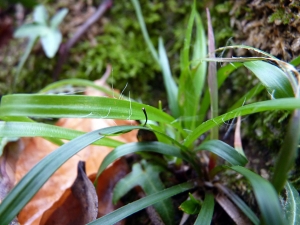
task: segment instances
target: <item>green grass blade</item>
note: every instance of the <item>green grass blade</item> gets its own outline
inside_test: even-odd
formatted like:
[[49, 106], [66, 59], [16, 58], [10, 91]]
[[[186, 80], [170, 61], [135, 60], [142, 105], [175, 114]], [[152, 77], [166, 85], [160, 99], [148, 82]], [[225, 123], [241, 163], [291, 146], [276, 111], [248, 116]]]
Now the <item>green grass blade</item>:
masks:
[[121, 98], [124, 100], [128, 100], [129, 102], [129, 98], [122, 95], [122, 96], [118, 93], [112, 90], [102, 86], [100, 86], [91, 81], [90, 81], [83, 79], [64, 79], [66, 80], [61, 80], [50, 84], [38, 92], [42, 94], [51, 93], [52, 91], [62, 89], [62, 87], [69, 85], [78, 86], [90, 87], [102, 92], [110, 96], [114, 96], [116, 98]]
[[[232, 64], [227, 64], [227, 65], [222, 67], [217, 71], [218, 87], [219, 88], [221, 86], [231, 73], [243, 65], [240, 63], [230, 63]], [[198, 121], [198, 125], [203, 122], [205, 117], [206, 117], [208, 108], [209, 108], [210, 102], [210, 97], [209, 90], [207, 89], [204, 94], [204, 96], [201, 102], [201, 105], [199, 113]]]
[[11, 116], [25, 116], [32, 117], [55, 118], [75, 117], [90, 118], [103, 118], [140, 120], [145, 118], [142, 108], [144, 107], [147, 111], [149, 120], [168, 123], [174, 121], [174, 118], [167, 114], [153, 107], [135, 102], [103, 97], [84, 96], [74, 95], [42, 95], [20, 94], [16, 94], [14, 95], [7, 95], [2, 98], [0, 110], [0, 117]]
[[193, 30], [193, 26], [196, 14], [196, 10], [195, 1], [192, 6], [192, 9], [191, 14], [189, 18], [185, 35], [183, 51], [182, 53], [183, 55], [182, 60], [183, 60], [182, 64], [183, 63], [184, 68], [188, 68], [190, 63], [190, 50], [192, 34]]
[[254, 225], [259, 225], [260, 223], [260, 221], [256, 215], [245, 203], [239, 196], [229, 189], [228, 189], [222, 185], [221, 184], [217, 184], [218, 188], [220, 188], [222, 192], [226, 194], [229, 199], [249, 218]]
[[272, 179], [272, 183], [279, 194], [282, 189], [283, 189], [288, 177], [288, 174], [294, 165], [297, 156], [299, 139], [300, 129], [300, 110], [295, 110], [290, 119], [287, 129], [284, 141], [280, 151], [277, 157], [274, 168], [274, 173]]
[[[8, 138], [17, 137], [36, 137], [53, 138], [58, 139], [71, 140], [81, 135], [86, 134], [83, 132], [66, 128], [41, 123], [21, 122], [4, 122], [0, 121], [0, 137], [10, 137]], [[116, 147], [124, 143], [119, 141], [105, 137], [93, 143], [93, 144], [98, 145], [112, 147]]]
[[[193, 27], [196, 15], [196, 11], [195, 2], [193, 2], [191, 14], [189, 18], [185, 35], [183, 51], [182, 49], [180, 61], [181, 72], [179, 80], [179, 84], [178, 101], [183, 123], [185, 128], [190, 130], [194, 129], [196, 121], [195, 120], [195, 116], [199, 108], [200, 91], [199, 87], [200, 78], [199, 80], [201, 74], [197, 74], [195, 69], [193, 70], [190, 69], [190, 51]], [[199, 45], [199, 42], [196, 44]]]
[[97, 173], [97, 177], [106, 169], [108, 165], [117, 159], [125, 155], [136, 152], [141, 152], [146, 151], [160, 153], [166, 155], [168, 155], [178, 157], [187, 161], [189, 161], [188, 157], [182, 153], [180, 149], [171, 145], [166, 144], [158, 142], [143, 142], [139, 143], [130, 143], [119, 146], [108, 154], [103, 161]]
[[278, 195], [277, 195], [275, 190], [271, 184], [266, 180], [260, 176], [249, 170], [243, 167], [238, 166], [234, 166], [230, 168], [246, 177], [252, 185], [253, 189], [256, 199], [258, 205], [262, 216], [262, 218], [265, 224], [280, 225], [284, 225], [287, 223], [284, 219], [282, 214], [282, 210], [280, 206]]
[[[193, 60], [206, 57], [207, 53], [206, 39], [204, 26], [203, 26], [200, 15], [196, 12], [195, 18], [196, 28], [196, 38], [195, 43], [193, 49]], [[194, 81], [196, 89], [195, 93], [196, 93], [195, 99], [198, 96], [198, 100], [194, 101], [199, 104], [199, 100], [202, 93], [205, 82], [206, 76], [207, 62], [203, 62], [199, 65], [194, 64], [196, 63], [192, 63], [192, 67], [195, 67], [192, 71], [192, 77], [194, 77]]]
[[178, 92], [178, 88], [172, 76], [167, 56], [163, 43], [162, 39], [160, 37], [159, 42], [159, 57], [160, 65], [162, 70], [165, 88], [166, 88], [168, 101], [169, 107], [173, 116], [176, 118], [180, 115], [179, 108], [177, 101]]
[[245, 62], [244, 64], [249, 70], [253, 72], [266, 88], [272, 98], [278, 98], [291, 97], [295, 96], [290, 82], [286, 74], [280, 69], [272, 64], [261, 61], [253, 61], [251, 62]]
[[285, 186], [286, 195], [286, 199], [284, 201], [282, 198], [282, 204], [285, 214], [285, 216], [288, 222], [287, 221], [287, 225], [299, 225], [300, 223], [300, 199], [298, 191], [288, 182], [287, 182]]
[[112, 225], [134, 213], [139, 211], [149, 206], [171, 197], [177, 194], [184, 192], [193, 188], [194, 186], [193, 182], [186, 182], [166, 189], [157, 193], [153, 194], [129, 204], [118, 209], [88, 224], [89, 225]]
[[197, 225], [210, 225], [212, 221], [212, 218], [214, 210], [214, 197], [212, 193], [206, 193], [205, 196], [205, 198], [199, 214], [194, 224]]
[[13, 85], [12, 90], [14, 90], [16, 85], [18, 84], [19, 80], [19, 76], [25, 64], [25, 63], [29, 56], [37, 39], [37, 36], [30, 36], [28, 40], [28, 43], [26, 47], [25, 52], [22, 56], [18, 65], [15, 76], [14, 81], [14, 87]]
[[258, 84], [250, 90], [244, 95], [236, 102], [235, 102], [233, 106], [230, 107], [228, 111], [231, 111], [239, 107], [243, 106], [246, 102], [248, 100], [252, 98], [260, 93], [264, 90], [264, 86], [260, 83]]
[[[163, 170], [163, 168], [157, 165], [147, 163], [144, 159], [141, 163], [134, 164], [132, 168], [132, 172], [118, 182], [114, 189], [113, 201], [116, 202], [125, 194], [131, 189], [136, 186], [140, 186], [143, 190], [147, 196], [156, 193], [165, 189], [164, 185], [160, 179], [159, 175]], [[170, 225], [174, 224], [174, 211], [171, 199], [167, 199], [158, 203], [153, 205], [153, 206], [162, 219], [164, 223]]]
[[[20, 122], [29, 122], [34, 123], [35, 121], [31, 119], [30, 119], [27, 117], [21, 117], [23, 116], [18, 117], [17, 115], [17, 117], [11, 116], [13, 117], [9, 116], [4, 116], [6, 117], [0, 117], [0, 120], [6, 121], [9, 122], [7, 121]], [[65, 143], [61, 140], [57, 138], [51, 137], [45, 137], [43, 138], [59, 146], [64, 144]]]
[[153, 57], [158, 64], [160, 64], [159, 62], [159, 58], [157, 53], [152, 43], [148, 34], [147, 30], [143, 17], [141, 10], [140, 5], [138, 0], [131, 0], [132, 3], [135, 9], [138, 20], [142, 31], [143, 36], [148, 47]]
[[244, 166], [246, 165], [248, 161], [246, 157], [242, 155], [235, 149], [229, 145], [219, 140], [211, 140], [203, 143], [198, 147], [194, 150], [197, 151], [202, 150], [206, 150], [211, 152], [217, 155], [222, 158], [228, 162], [233, 165], [239, 165]]
[[291, 65], [296, 66], [300, 65], [300, 56], [297, 57], [290, 62], [290, 64], [293, 64]]
[[234, 46], [230, 46], [222, 47], [215, 50], [218, 51], [224, 51], [226, 50], [239, 48], [240, 49], [245, 49], [256, 52], [265, 56], [268, 57], [275, 59], [277, 59], [277, 58], [270, 54], [261, 50], [250, 46], [242, 45], [232, 45]]
[[209, 130], [211, 127], [220, 125], [224, 123], [224, 122], [236, 117], [265, 111], [274, 110], [290, 110], [299, 109], [300, 107], [300, 101], [299, 99], [291, 98], [285, 98], [283, 99], [278, 99], [263, 101], [246, 105], [233, 110], [229, 112], [212, 119], [206, 121], [200, 125], [185, 138], [184, 144], [185, 146], [189, 146], [200, 136], [205, 132]]
[[2, 224], [8, 224], [19, 212], [28, 202], [36, 193], [56, 170], [65, 162], [74, 155], [82, 149], [92, 143], [104, 137], [98, 134], [102, 132], [107, 134], [111, 134], [129, 130], [126, 126], [115, 127], [112, 127], [100, 129], [80, 136], [73, 140], [65, 144], [54, 151], [45, 157], [30, 170], [11, 191], [1, 203], [0, 206], [0, 220]]

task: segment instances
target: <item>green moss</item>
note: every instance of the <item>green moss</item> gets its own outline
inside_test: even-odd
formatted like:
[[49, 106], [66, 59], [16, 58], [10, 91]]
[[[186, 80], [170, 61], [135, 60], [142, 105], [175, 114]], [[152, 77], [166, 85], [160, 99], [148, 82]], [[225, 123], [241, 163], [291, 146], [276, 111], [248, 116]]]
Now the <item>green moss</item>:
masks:
[[272, 23], [276, 21], [281, 21], [284, 25], [288, 24], [291, 20], [293, 17], [294, 19], [294, 15], [291, 13], [286, 12], [284, 9], [280, 8], [278, 9], [268, 18], [268, 22], [271, 23]]
[[[113, 83], [114, 87], [122, 90], [128, 82], [128, 89], [132, 97], [141, 97], [148, 100], [151, 95], [150, 89], [152, 89], [153, 95], [156, 95], [158, 90], [162, 91], [163, 86], [159, 82], [155, 86], [150, 88], [150, 83], [160, 79], [161, 75], [159, 67], [148, 50], [145, 42], [138, 22], [131, 1], [116, 1], [111, 9], [106, 20], [104, 20], [103, 34], [95, 38], [96, 46], [87, 41], [79, 43], [72, 49], [72, 54], [81, 59], [70, 58], [70, 66], [66, 66], [64, 70], [73, 76], [94, 80], [99, 78], [105, 71], [106, 64], [111, 64], [113, 68], [113, 74], [109, 79], [109, 83]], [[190, 14], [191, 6], [190, 2], [180, 2], [173, 0], [165, 1], [167, 2], [141, 0], [142, 11], [146, 25], [154, 46], [157, 46], [158, 39], [161, 35], [165, 42], [173, 74], [179, 76], [179, 54], [183, 41], [185, 33], [185, 25]], [[128, 96], [128, 92], [124, 93]]]

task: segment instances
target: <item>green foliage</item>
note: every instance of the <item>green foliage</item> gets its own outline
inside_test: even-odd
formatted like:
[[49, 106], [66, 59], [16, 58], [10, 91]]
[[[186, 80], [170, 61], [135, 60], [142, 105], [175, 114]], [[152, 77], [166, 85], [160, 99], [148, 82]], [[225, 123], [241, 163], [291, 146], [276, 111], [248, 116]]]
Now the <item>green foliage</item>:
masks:
[[[16, 30], [13, 36], [17, 38], [22, 38], [27, 37], [31, 40], [35, 40], [39, 37], [41, 41], [42, 46], [48, 58], [52, 58], [56, 53], [59, 47], [62, 40], [62, 36], [58, 28], [59, 25], [62, 21], [66, 15], [68, 11], [67, 9], [62, 9], [56, 14], [52, 17], [50, 21], [48, 21], [48, 15], [46, 10], [43, 5], [39, 5], [35, 7], [33, 14], [33, 23], [23, 25]], [[32, 49], [32, 45], [31, 47], [30, 49]]]
[[[141, 163], [134, 164], [132, 167], [132, 172], [118, 182], [114, 189], [113, 194], [113, 202], [116, 203], [119, 199], [121, 197], [127, 193], [131, 189], [136, 186], [140, 186], [142, 188], [146, 195], [150, 195], [158, 192], [164, 190], [164, 185], [160, 179], [159, 174], [164, 170], [159, 166], [150, 164], [145, 161], [141, 161]], [[170, 199], [165, 200], [158, 203], [153, 205], [153, 206], [159, 214], [165, 224], [170, 224], [170, 225], [174, 224], [174, 210], [172, 206], [172, 203]]]
[[179, 207], [179, 209], [183, 211], [184, 213], [189, 214], [195, 214], [199, 213], [201, 206], [202, 206], [202, 202], [194, 198], [194, 197], [190, 192], [189, 194], [189, 199], [183, 202]]
[[[111, 64], [113, 68], [113, 73], [109, 79], [109, 82], [114, 84], [114, 87], [122, 90], [128, 82], [128, 89], [135, 98], [142, 96], [142, 99], [151, 99], [153, 95], [158, 100], [158, 95], [149, 91], [152, 90], [157, 93], [163, 87], [156, 81], [161, 79], [159, 72], [161, 68], [153, 59], [150, 51], [145, 47], [145, 42], [135, 15], [134, 5], [129, 1], [122, 1], [116, 1], [110, 11], [109, 17], [104, 22], [103, 33], [99, 36], [94, 38], [98, 45], [93, 46], [87, 41], [80, 43], [72, 49], [72, 53], [80, 55], [80, 61], [75, 63], [71, 61], [71, 66], [76, 65], [76, 71], [67, 66], [65, 70], [72, 71], [73, 76], [82, 78], [95, 79], [99, 78], [99, 75], [103, 73], [107, 63]], [[184, 23], [188, 15], [190, 8], [190, 1], [179, 2], [174, 0], [163, 2], [142, 0], [140, 2], [144, 16], [145, 23], [149, 30], [150, 35], [154, 37], [163, 37], [168, 43], [166, 50], [171, 57], [170, 62], [172, 72], [178, 76], [179, 68], [176, 64], [178, 57], [178, 53], [182, 45], [184, 37]], [[150, 40], [157, 45], [159, 39], [155, 38]], [[150, 87], [150, 82], [155, 82], [157, 87]]]
[[287, 182], [285, 186], [285, 191], [284, 198], [281, 198], [281, 203], [284, 210], [285, 216], [287, 220], [287, 224], [289, 225], [296, 224], [300, 224], [300, 199], [299, 194], [295, 188], [288, 182]]
[[297, 19], [297, 15], [296, 17], [293, 13], [285, 11], [285, 9], [280, 8], [278, 9], [268, 18], [268, 22], [272, 23], [276, 22], [278, 22], [276, 23], [281, 22], [286, 25], [286, 24], [290, 23], [291, 19]]

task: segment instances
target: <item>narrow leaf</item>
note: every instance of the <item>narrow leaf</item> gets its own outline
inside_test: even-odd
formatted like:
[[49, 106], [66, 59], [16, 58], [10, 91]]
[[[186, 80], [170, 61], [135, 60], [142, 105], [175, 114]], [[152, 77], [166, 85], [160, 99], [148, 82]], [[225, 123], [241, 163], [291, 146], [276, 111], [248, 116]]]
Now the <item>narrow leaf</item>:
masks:
[[48, 14], [45, 7], [43, 5], [39, 5], [35, 7], [33, 15], [34, 21], [41, 24], [46, 25], [47, 25], [48, 15]]
[[128, 127], [124, 126], [117, 126], [96, 130], [91, 132], [83, 135], [65, 144], [54, 151], [48, 155], [44, 158], [29, 171], [11, 191], [1, 203], [0, 206], [0, 220], [2, 224], [8, 224], [19, 212], [37, 192], [54, 172], [66, 161], [82, 149], [92, 143], [104, 137], [98, 134], [102, 132], [105, 133], [116, 133], [128, 130]]
[[[85, 134], [85, 132], [69, 129], [52, 125], [45, 124], [41, 123], [21, 122], [6, 122], [0, 121], [0, 137], [5, 137], [9, 138], [18, 137], [40, 137], [53, 138], [69, 140], [73, 139], [81, 135]], [[106, 137], [93, 143], [93, 144], [111, 147], [116, 147], [124, 143], [119, 141]]]
[[67, 14], [68, 13], [68, 9], [64, 8], [60, 10], [52, 17], [51, 21], [50, 19], [50, 24], [51, 28], [56, 29], [57, 29], [59, 25]]
[[239, 165], [244, 166], [246, 165], [248, 161], [246, 157], [241, 154], [235, 149], [227, 144], [219, 140], [210, 140], [203, 143], [198, 147], [194, 150], [197, 151], [202, 150], [206, 150], [211, 152], [217, 155], [222, 158], [228, 162], [233, 165]]
[[[162, 111], [150, 106], [134, 102], [103, 97], [82, 96], [76, 95], [43, 95], [21, 94], [15, 94], [13, 95], [7, 95], [2, 97], [1, 104], [0, 117], [11, 116], [22, 116], [52, 118], [68, 118], [73, 117], [96, 118], [130, 119], [137, 120], [144, 119], [144, 115], [142, 111], [143, 106], [147, 111], [149, 120], [153, 120], [159, 122], [165, 122], [169, 123], [175, 120], [172, 117]], [[172, 124], [176, 127], [176, 124]]]
[[294, 95], [293, 90], [288, 78], [284, 72], [282, 70], [275, 66], [265, 62], [261, 61], [254, 61], [250, 62], [246, 62], [244, 63], [245, 67], [246, 67], [253, 72], [266, 88], [272, 98], [276, 98], [293, 97]]
[[210, 225], [212, 221], [212, 218], [214, 210], [214, 195], [211, 193], [207, 193], [206, 192], [205, 197], [202, 207], [198, 216], [194, 224], [197, 225]]
[[200, 136], [211, 128], [211, 127], [219, 125], [224, 123], [224, 122], [236, 117], [265, 111], [276, 110], [291, 110], [300, 108], [300, 101], [299, 99], [291, 98], [286, 98], [282, 99], [278, 99], [258, 102], [246, 105], [233, 110], [229, 112], [207, 121], [206, 121], [200, 125], [185, 138], [184, 144], [185, 146], [189, 146]]
[[[232, 64], [227, 64], [227, 65], [222, 67], [217, 71], [218, 87], [219, 88], [221, 87], [224, 82], [232, 72], [236, 70], [243, 65], [240, 63], [230, 63]], [[204, 96], [201, 102], [201, 105], [199, 113], [198, 124], [202, 123], [207, 114], [207, 110], [209, 109], [210, 101], [210, 97], [209, 90], [207, 89], [204, 94]]]
[[282, 200], [282, 204], [285, 214], [285, 216], [288, 222], [287, 221], [287, 225], [299, 225], [300, 223], [300, 199], [298, 191], [288, 182], [287, 182], [285, 186], [286, 198], [285, 200]]
[[135, 9], [138, 20], [141, 28], [144, 39], [153, 57], [158, 64], [160, 64], [159, 62], [159, 58], [157, 53], [151, 41], [147, 31], [146, 25], [144, 21], [140, 6], [139, 1], [137, 0], [131, 0], [132, 3]]
[[112, 225], [134, 213], [139, 211], [149, 206], [171, 197], [177, 194], [184, 192], [193, 188], [194, 186], [193, 182], [186, 182], [166, 189], [157, 193], [153, 194], [129, 204], [116, 210], [113, 212], [94, 221], [88, 224], [91, 225]]
[[159, 42], [159, 60], [163, 75], [164, 83], [167, 93], [168, 101], [170, 109], [172, 113], [172, 114], [175, 118], [179, 116], [179, 109], [177, 101], [178, 92], [178, 88], [172, 76], [167, 56], [163, 43], [162, 39], [160, 37]]
[[295, 110], [290, 119], [282, 146], [276, 160], [274, 169], [274, 173], [272, 179], [272, 183], [279, 194], [282, 189], [283, 189], [288, 177], [288, 174], [294, 165], [297, 156], [299, 140], [300, 130], [300, 110]]
[[100, 86], [91, 81], [83, 79], [77, 79], [73, 78], [75, 79], [67, 79], [54, 82], [46, 86], [46, 87], [39, 91], [39, 93], [43, 94], [44, 93], [54, 93], [51, 91], [55, 91], [55, 89], [58, 89], [65, 86], [71, 86], [69, 85], [78, 86], [91, 87], [104, 93], [110, 96], [114, 96], [116, 98], [121, 99], [129, 101], [129, 98], [122, 95], [122, 97], [119, 93], [115, 92], [112, 90], [105, 87]]
[[169, 155], [173, 156], [178, 157], [187, 161], [190, 161], [188, 157], [182, 153], [180, 149], [171, 145], [165, 144], [158, 142], [144, 142], [142, 143], [130, 143], [122, 145], [118, 147], [112, 151], [106, 156], [101, 165], [97, 174], [97, 177], [102, 173], [107, 166], [115, 160], [125, 155], [136, 152], [141, 152], [146, 151], [160, 153], [165, 155]]
[[36, 37], [44, 35], [48, 32], [48, 28], [46, 26], [39, 24], [33, 23], [31, 24], [25, 24], [19, 27], [14, 33], [14, 37], [17, 38], [32, 37]]
[[271, 184], [266, 180], [260, 176], [245, 168], [240, 166], [234, 166], [230, 168], [246, 177], [252, 185], [253, 189], [256, 199], [258, 205], [262, 216], [262, 218], [265, 224], [280, 225], [284, 225], [287, 223], [286, 222], [283, 217], [282, 212], [280, 205], [278, 196], [275, 190]]
[[[114, 193], [113, 201], [116, 202], [125, 194], [131, 189], [136, 186], [140, 186], [144, 191], [147, 196], [158, 192], [163, 190], [164, 186], [159, 176], [160, 172], [164, 169], [158, 166], [150, 164], [143, 160], [141, 164], [138, 163], [133, 165], [131, 173], [126, 176], [126, 177], [119, 181], [114, 190], [113, 195]], [[165, 224], [174, 224], [174, 210], [172, 206], [170, 199], [165, 199], [167, 200], [162, 201], [158, 204], [154, 204], [154, 208], [161, 217]]]
[[232, 191], [227, 188], [224, 186], [220, 184], [216, 184], [219, 189], [221, 189], [222, 192], [226, 194], [228, 198], [230, 198], [233, 203], [250, 219], [253, 224], [258, 225], [260, 224], [260, 222], [258, 218], [255, 213], [251, 210], [239, 196]]
[[[196, 28], [196, 34], [195, 43], [193, 49], [193, 60], [204, 58], [207, 54], [205, 30], [202, 23], [200, 15], [196, 12], [195, 18]], [[193, 77], [196, 89], [195, 92], [196, 93], [195, 97], [195, 101], [199, 104], [199, 100], [202, 93], [205, 82], [206, 74], [207, 63], [203, 61], [200, 65], [196, 65], [192, 63], [192, 66], [196, 68], [192, 72], [192, 77]]]

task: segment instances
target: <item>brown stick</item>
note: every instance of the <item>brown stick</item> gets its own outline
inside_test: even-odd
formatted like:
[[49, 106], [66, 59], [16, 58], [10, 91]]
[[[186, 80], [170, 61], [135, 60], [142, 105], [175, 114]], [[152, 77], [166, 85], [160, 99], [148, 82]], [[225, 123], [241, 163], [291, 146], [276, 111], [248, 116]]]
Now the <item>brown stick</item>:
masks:
[[55, 81], [58, 80], [59, 75], [61, 71], [62, 67], [66, 60], [70, 49], [80, 38], [89, 28], [92, 25], [111, 7], [113, 3], [113, 0], [103, 0], [102, 2], [95, 13], [81, 26], [80, 26], [76, 32], [65, 44], [61, 44], [59, 52], [59, 56], [55, 69], [54, 68], [53, 78]]

